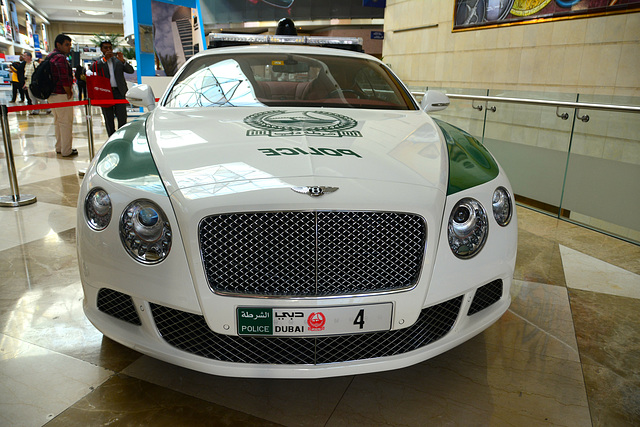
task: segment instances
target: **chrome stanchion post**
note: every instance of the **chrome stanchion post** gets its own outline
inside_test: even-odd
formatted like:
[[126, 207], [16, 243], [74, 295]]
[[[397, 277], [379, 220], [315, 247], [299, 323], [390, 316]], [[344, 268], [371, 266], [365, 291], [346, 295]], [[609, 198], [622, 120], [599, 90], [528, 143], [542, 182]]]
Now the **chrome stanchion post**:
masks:
[[[87, 127], [89, 157], [90, 161], [92, 160], [95, 155], [93, 132], [92, 117], [91, 102], [89, 98], [87, 98], [87, 103], [85, 106], [85, 115]], [[77, 172], [79, 176], [83, 178], [86, 173], [86, 169], [81, 169]]]
[[91, 103], [90, 99], [87, 99], [87, 104], [85, 105], [86, 117], [88, 137], [89, 157], [91, 161], [95, 155], [94, 141], [93, 134], [92, 116], [91, 107]]
[[11, 196], [0, 196], [0, 207], [16, 207], [35, 203], [37, 200], [36, 196], [28, 194], [20, 195], [13, 154], [8, 117], [7, 105], [0, 105], [0, 110], [2, 131], [5, 150], [5, 154], [10, 183], [12, 194]]

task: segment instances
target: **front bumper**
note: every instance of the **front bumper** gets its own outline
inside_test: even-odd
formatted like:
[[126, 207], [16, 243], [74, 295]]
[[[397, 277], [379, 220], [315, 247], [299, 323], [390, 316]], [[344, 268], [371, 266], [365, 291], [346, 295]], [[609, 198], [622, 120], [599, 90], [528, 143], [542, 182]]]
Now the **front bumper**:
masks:
[[497, 320], [509, 307], [511, 278], [503, 277], [446, 301], [423, 309], [415, 323], [407, 328], [381, 332], [323, 337], [266, 337], [217, 334], [209, 328], [202, 315], [190, 313], [131, 297], [116, 291], [107, 291], [85, 286], [85, 312], [90, 321], [107, 336], [124, 345], [156, 358], [191, 369], [211, 374], [238, 377], [284, 378], [316, 378], [360, 374], [402, 368], [425, 360], [447, 351], [481, 332]]

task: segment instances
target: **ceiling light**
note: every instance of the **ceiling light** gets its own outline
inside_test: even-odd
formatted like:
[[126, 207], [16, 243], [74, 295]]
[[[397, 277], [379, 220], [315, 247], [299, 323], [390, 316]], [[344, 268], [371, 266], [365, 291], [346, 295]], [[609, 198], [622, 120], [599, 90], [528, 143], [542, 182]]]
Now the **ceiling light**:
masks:
[[102, 16], [112, 14], [112, 12], [105, 11], [87, 10], [80, 10], [79, 12], [89, 15], [96, 16]]

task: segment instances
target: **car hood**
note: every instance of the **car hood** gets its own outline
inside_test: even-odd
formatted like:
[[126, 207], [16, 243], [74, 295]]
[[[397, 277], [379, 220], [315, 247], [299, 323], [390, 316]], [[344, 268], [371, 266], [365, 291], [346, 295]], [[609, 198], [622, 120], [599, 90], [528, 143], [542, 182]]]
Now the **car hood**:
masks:
[[[422, 111], [387, 111], [315, 108], [307, 109], [293, 108], [279, 109], [251, 108], [247, 107], [172, 109], [160, 107], [151, 114], [147, 122], [147, 137], [158, 170], [169, 195], [179, 191], [188, 197], [189, 193], [214, 192], [250, 182], [260, 186], [279, 185], [300, 185], [297, 180], [308, 177], [320, 178], [365, 180], [403, 183], [430, 187], [446, 192], [448, 165], [446, 148], [433, 121]], [[318, 185], [307, 179], [304, 185]]]

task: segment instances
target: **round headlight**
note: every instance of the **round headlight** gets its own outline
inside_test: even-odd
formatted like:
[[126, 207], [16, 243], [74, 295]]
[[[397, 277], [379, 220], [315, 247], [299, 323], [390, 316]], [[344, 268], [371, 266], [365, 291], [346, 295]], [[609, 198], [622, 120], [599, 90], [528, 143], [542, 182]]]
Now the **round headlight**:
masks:
[[100, 188], [93, 188], [88, 194], [85, 199], [85, 204], [84, 208], [86, 221], [90, 228], [99, 231], [104, 229], [109, 225], [112, 214], [112, 207], [109, 195], [106, 191]]
[[482, 206], [477, 200], [470, 198], [464, 198], [455, 205], [451, 213], [448, 224], [448, 239], [451, 250], [457, 257], [465, 259], [473, 257], [481, 250], [485, 243], [488, 232], [488, 224], [486, 212]]
[[165, 259], [169, 252], [171, 245], [171, 230], [167, 217], [159, 206], [148, 200], [136, 200], [127, 206], [120, 219], [120, 235], [122, 243], [129, 254], [136, 260], [145, 264], [153, 264], [158, 263]]
[[513, 208], [510, 195], [508, 191], [503, 187], [498, 187], [494, 192], [492, 200], [492, 205], [494, 218], [500, 226], [504, 226], [508, 225], [510, 221], [512, 216]]

